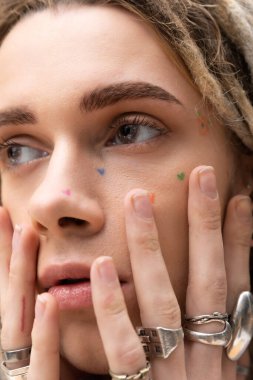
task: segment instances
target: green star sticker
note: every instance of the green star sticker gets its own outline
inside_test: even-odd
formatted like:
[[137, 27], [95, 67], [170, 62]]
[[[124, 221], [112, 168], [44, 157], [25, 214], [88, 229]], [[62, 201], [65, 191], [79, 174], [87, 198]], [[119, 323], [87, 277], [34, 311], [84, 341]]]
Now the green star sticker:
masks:
[[177, 176], [178, 180], [183, 181], [185, 178], [185, 173], [183, 172], [181, 172], [177, 174]]

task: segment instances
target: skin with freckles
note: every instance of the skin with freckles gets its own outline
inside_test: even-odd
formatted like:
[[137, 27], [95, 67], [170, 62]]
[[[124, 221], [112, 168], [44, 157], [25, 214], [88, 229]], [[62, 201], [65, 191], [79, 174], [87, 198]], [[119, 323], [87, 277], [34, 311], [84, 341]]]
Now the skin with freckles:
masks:
[[[223, 216], [228, 199], [242, 189], [241, 167], [223, 127], [214, 119], [204, 139], [199, 130], [200, 121], [195, 112], [202, 102], [201, 96], [180, 71], [165, 51], [153, 30], [135, 17], [119, 9], [86, 6], [82, 7], [63, 8], [55, 13], [46, 10], [30, 16], [18, 23], [4, 40], [0, 50], [0, 111], [17, 107], [28, 109], [36, 116], [36, 122], [23, 124], [8, 123], [0, 128], [0, 141], [11, 141], [18, 149], [8, 156], [6, 150], [2, 151], [2, 203], [9, 212], [12, 223], [32, 225], [40, 233], [40, 240], [37, 275], [39, 292], [46, 291], [41, 280], [50, 267], [72, 262], [90, 267], [93, 261], [101, 255], [112, 256], [120, 279], [124, 283], [123, 290], [130, 316], [134, 325], [140, 325], [139, 310], [135, 293], [126, 236], [123, 201], [127, 193], [134, 188], [143, 188], [152, 195], [154, 213], [165, 263], [183, 314], [188, 272], [188, 222], [187, 213], [188, 179], [192, 170], [199, 165], [214, 166]], [[85, 372], [102, 373], [108, 368], [92, 306], [88, 306], [84, 309], [60, 310], [61, 353], [68, 370], [72, 366]], [[122, 98], [102, 107], [89, 107], [85, 110], [80, 110], [80, 99], [95, 90], [122, 83], [147, 83], [159, 87], [174, 96], [172, 100], [145, 96]], [[201, 110], [201, 119], [209, 120], [211, 116], [208, 109]]]

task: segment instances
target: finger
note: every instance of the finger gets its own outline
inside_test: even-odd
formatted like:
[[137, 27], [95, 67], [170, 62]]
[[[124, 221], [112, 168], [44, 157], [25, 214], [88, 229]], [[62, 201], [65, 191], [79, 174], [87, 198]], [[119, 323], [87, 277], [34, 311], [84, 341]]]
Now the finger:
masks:
[[[147, 191], [140, 189], [135, 189], [128, 193], [125, 200], [126, 229], [132, 269], [142, 323], [144, 327], [157, 327], [159, 326], [172, 329], [176, 329], [181, 327], [181, 315], [179, 306], [171, 284], [169, 276], [160, 247], [157, 228], [155, 223], [150, 197]], [[185, 370], [183, 344], [180, 344], [172, 354], [166, 359], [158, 359], [152, 360], [152, 371], [154, 378], [166, 378], [169, 370], [171, 379], [184, 379], [186, 375]]]
[[109, 365], [110, 369], [117, 374], [126, 374], [131, 375], [137, 372], [146, 366], [145, 356], [140, 342], [130, 321], [121, 288], [116, 271], [111, 258], [107, 257], [99, 257], [93, 264], [91, 270], [91, 276], [92, 296], [94, 308], [100, 333]]
[[[189, 243], [190, 247], [189, 262], [189, 279], [187, 292], [186, 311], [188, 317], [206, 314], [211, 314], [216, 311], [224, 313], [226, 308], [226, 296], [227, 292], [223, 245], [221, 230], [221, 223], [219, 199], [214, 171], [211, 167], [202, 166], [194, 169], [190, 175], [189, 186], [189, 201], [188, 205], [189, 231]], [[195, 380], [206, 378], [215, 379], [221, 377], [221, 367], [222, 349], [221, 347], [206, 345], [196, 342], [189, 342], [187, 351], [188, 369], [191, 378]], [[192, 330], [204, 332], [217, 332], [224, 329], [224, 325], [212, 324], [197, 326], [192, 324], [188, 326]]]
[[[228, 204], [223, 233], [224, 239], [225, 261], [226, 268], [228, 289], [227, 306], [228, 313], [232, 313], [239, 295], [243, 291], [250, 290], [249, 258], [252, 232], [253, 228], [253, 223], [250, 197], [239, 195], [233, 198]], [[224, 355], [223, 367], [224, 369], [224, 375], [228, 380], [236, 378], [236, 363], [230, 360]]]
[[30, 227], [24, 227], [16, 226], [14, 231], [8, 285], [6, 301], [4, 307], [4, 312], [1, 341], [3, 349], [17, 349], [31, 345], [31, 333], [34, 316], [36, 263], [38, 244], [38, 239], [34, 230]]
[[239, 295], [243, 291], [250, 290], [249, 258], [250, 252], [251, 238], [253, 230], [253, 221], [251, 207], [251, 202], [250, 198], [246, 196], [238, 195], [231, 200], [228, 206], [224, 227], [224, 239], [225, 261], [227, 276], [228, 291], [227, 306], [229, 312], [232, 312]]
[[[251, 373], [250, 368], [251, 370], [251, 363], [250, 354], [247, 350], [242, 357], [239, 360], [236, 366], [237, 368], [237, 375], [236, 380], [245, 380], [249, 379], [249, 374]], [[228, 376], [227, 378], [229, 379]]]
[[13, 232], [12, 224], [11, 223], [8, 212], [2, 207], [0, 207], [0, 288], [1, 310], [1, 317], [3, 317], [4, 307], [6, 297], [7, 293], [8, 283], [9, 272], [11, 252], [11, 248]]
[[32, 333], [32, 348], [28, 380], [59, 380], [60, 376], [59, 353], [59, 316], [57, 302], [49, 293], [43, 293], [37, 297], [35, 312], [35, 318]]

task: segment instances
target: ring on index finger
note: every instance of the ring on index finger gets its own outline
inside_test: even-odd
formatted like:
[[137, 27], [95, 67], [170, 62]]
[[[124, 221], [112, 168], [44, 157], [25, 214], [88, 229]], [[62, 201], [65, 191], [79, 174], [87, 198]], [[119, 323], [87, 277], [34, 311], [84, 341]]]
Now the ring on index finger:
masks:
[[1, 369], [3, 372], [6, 380], [27, 380], [27, 376], [29, 368], [29, 366], [23, 367], [18, 368], [11, 370], [7, 368], [5, 362], [2, 362], [1, 367]]
[[152, 359], [150, 358], [158, 357], [166, 359], [178, 346], [182, 342], [184, 337], [184, 333], [182, 327], [177, 329], [170, 329], [162, 327], [149, 328], [145, 327], [137, 327], [136, 329], [141, 341], [147, 359]]
[[[25, 380], [27, 379], [27, 375], [29, 368], [31, 348], [31, 346], [23, 348], [14, 350], [4, 350], [2, 351], [2, 355], [4, 360], [1, 364], [1, 369], [4, 374], [6, 379], [9, 380]], [[12, 365], [18, 365], [18, 363], [20, 364], [18, 368], [13, 369]]]
[[[6, 364], [13, 364], [17, 363], [22, 362], [23, 365], [29, 365], [30, 359], [31, 350], [31, 346], [23, 348], [14, 350], [3, 350], [2, 352], [2, 356]], [[24, 364], [25, 360], [27, 362]]]

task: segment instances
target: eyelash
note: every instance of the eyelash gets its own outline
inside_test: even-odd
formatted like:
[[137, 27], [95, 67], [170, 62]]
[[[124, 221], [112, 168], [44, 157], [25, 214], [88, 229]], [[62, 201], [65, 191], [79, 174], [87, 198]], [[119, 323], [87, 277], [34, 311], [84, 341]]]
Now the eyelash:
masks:
[[[122, 115], [117, 119], [114, 122], [110, 127], [111, 129], [116, 130], [116, 131], [112, 137], [112, 138], [115, 137], [120, 128], [129, 125], [139, 127], [146, 127], [155, 130], [159, 132], [159, 135], [165, 135], [169, 133], [169, 130], [163, 126], [158, 125], [158, 122], [157, 122], [146, 114], [137, 114], [130, 113], [132, 114], [126, 114]], [[146, 144], [150, 143], [153, 138], [150, 139], [142, 142], [136, 143], [138, 144], [133, 143], [125, 144], [126, 145], [135, 145]], [[111, 145], [117, 145], [112, 143]], [[107, 141], [107, 145], [108, 147], [108, 143]], [[110, 144], [110, 139], [109, 142]]]
[[[169, 130], [163, 126], [158, 125], [159, 123], [152, 118], [145, 114], [130, 113], [122, 115], [113, 121], [109, 128], [114, 131], [105, 144], [106, 147], [118, 147], [123, 146], [132, 149], [141, 149], [149, 144], [151, 144], [156, 137], [167, 134]], [[14, 170], [22, 166], [27, 166], [35, 161], [47, 155], [46, 151], [44, 156], [43, 150], [21, 144], [12, 139], [0, 142], [0, 161], [2, 161], [2, 167], [6, 170]], [[7, 157], [9, 147], [10, 148], [20, 148], [27, 149], [31, 149], [31, 154], [34, 149], [34, 158], [20, 163], [11, 163], [11, 158]], [[120, 136], [123, 138], [124, 142], [120, 141], [119, 143], [115, 142], [117, 138], [120, 139], [117, 135], [122, 127], [126, 127], [127, 135]], [[131, 140], [137, 140], [142, 133], [142, 136], [144, 132], [144, 137], [142, 141], [136, 142]], [[129, 136], [128, 135], [129, 132], [134, 133], [134, 137], [130, 135], [130, 142], [128, 140]], [[150, 128], [150, 131], [145, 131], [145, 128]], [[148, 133], [149, 137], [145, 137]], [[150, 138], [150, 134], [154, 134]], [[38, 156], [36, 153], [38, 150]], [[4, 153], [7, 156], [3, 156]]]

